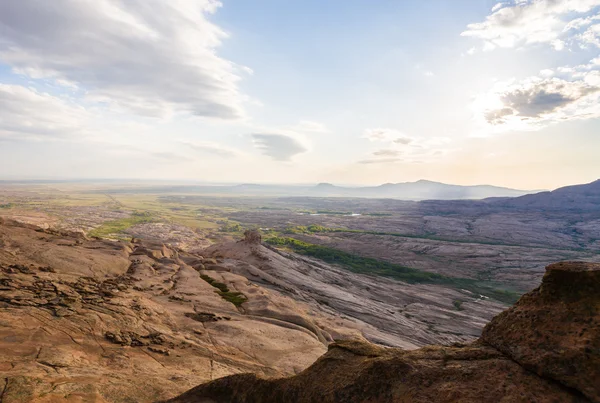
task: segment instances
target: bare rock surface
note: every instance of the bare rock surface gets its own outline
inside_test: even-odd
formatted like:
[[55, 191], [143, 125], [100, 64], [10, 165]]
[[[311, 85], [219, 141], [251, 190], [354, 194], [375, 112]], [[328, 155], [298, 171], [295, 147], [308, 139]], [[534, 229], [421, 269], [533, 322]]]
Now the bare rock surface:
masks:
[[[131, 243], [98, 240], [52, 230], [45, 230], [30, 224], [3, 219], [0, 223], [0, 394], [1, 402], [150, 402], [171, 397], [199, 383], [236, 373], [251, 372], [267, 377], [292, 375], [302, 371], [324, 353], [332, 337], [325, 323], [328, 319], [301, 302], [297, 302], [273, 290], [263, 288], [234, 273], [204, 270], [204, 258], [156, 243], [141, 241]], [[345, 334], [360, 338], [360, 333], [350, 329]]]
[[[216, 256], [224, 258], [218, 269], [238, 274], [256, 283], [309, 305], [314, 311], [330, 317], [329, 322], [334, 339], [347, 337], [347, 328], [356, 328], [367, 340], [380, 344], [411, 349], [428, 344], [447, 344], [472, 341], [479, 336], [484, 325], [503, 309], [503, 305], [467, 291], [426, 284], [408, 284], [390, 279], [353, 273], [338, 267], [312, 259], [270, 248], [255, 242], [239, 241], [213, 245], [202, 252], [204, 256]], [[246, 305], [256, 310], [257, 305], [251, 303]]]
[[501, 351], [520, 364], [540, 375], [551, 378], [568, 386], [579, 390], [594, 401], [600, 401], [600, 263], [563, 262], [548, 266], [541, 286], [522, 297], [520, 303], [497, 316], [484, 330], [482, 337], [484, 341]]
[[384, 348], [362, 342], [344, 341], [331, 344], [327, 353], [301, 374], [290, 378], [266, 379], [254, 374], [243, 374], [226, 377], [194, 388], [169, 402], [173, 403], [254, 402], [321, 402], [325, 403], [372, 402], [600, 402], [599, 387], [600, 350], [598, 346], [598, 288], [600, 284], [600, 265], [568, 262], [549, 266], [541, 287], [527, 294], [512, 308], [499, 315], [487, 326], [481, 339], [469, 345], [456, 345], [451, 347], [431, 346], [409, 351], [392, 348]]
[[[480, 330], [503, 306], [469, 292], [430, 285], [410, 285], [387, 279], [350, 273], [338, 267], [263, 246], [254, 232], [240, 241], [213, 245], [196, 255], [156, 240], [108, 241], [87, 238], [84, 234], [41, 227], [35, 222], [0, 219], [0, 402], [149, 402], [168, 399], [190, 389], [176, 401], [283, 401], [460, 402], [499, 401], [577, 402], [598, 401], [594, 380], [598, 377], [598, 267], [593, 265], [569, 264], [549, 269], [542, 286], [521, 299], [519, 304], [493, 321], [479, 341], [466, 346], [480, 335]], [[445, 345], [417, 348], [432, 343]], [[406, 349], [383, 348], [382, 344]]]
[[255, 229], [251, 230], [246, 230], [244, 233], [244, 241], [249, 244], [260, 244], [262, 241], [262, 237], [259, 231]]

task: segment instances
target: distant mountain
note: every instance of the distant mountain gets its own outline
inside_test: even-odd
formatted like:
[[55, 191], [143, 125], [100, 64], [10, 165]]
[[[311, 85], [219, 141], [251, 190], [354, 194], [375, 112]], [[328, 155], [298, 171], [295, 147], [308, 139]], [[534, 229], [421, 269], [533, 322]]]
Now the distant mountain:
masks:
[[586, 184], [562, 187], [550, 192], [541, 192], [527, 195], [511, 199], [506, 199], [491, 202], [499, 206], [526, 209], [555, 210], [580, 210], [585, 211], [600, 210], [600, 179], [593, 182]]
[[440, 200], [461, 199], [480, 199], [492, 197], [518, 197], [532, 192], [495, 186], [485, 185], [464, 186], [448, 184], [424, 180], [420, 180], [415, 182], [393, 183], [388, 183], [377, 186], [369, 187], [341, 187], [322, 183], [308, 190], [308, 195], [383, 198], [393, 198], [411, 200], [417, 200], [436, 199]]
[[[388, 198], [410, 200], [425, 200], [432, 199], [441, 200], [474, 199], [516, 197], [535, 192], [487, 185], [461, 186], [424, 180], [414, 182], [394, 183], [387, 183], [377, 186], [356, 187], [342, 186], [337, 186], [330, 183], [320, 183], [314, 186], [306, 185], [277, 185], [255, 184], [223, 185], [184, 185], [139, 187], [134, 190], [139, 193], [149, 192], [168, 193], [188, 193], [218, 195], [273, 196], [341, 197]], [[130, 193], [132, 189], [124, 189], [120, 192]], [[111, 193], [119, 193], [119, 190], [106, 190]]]

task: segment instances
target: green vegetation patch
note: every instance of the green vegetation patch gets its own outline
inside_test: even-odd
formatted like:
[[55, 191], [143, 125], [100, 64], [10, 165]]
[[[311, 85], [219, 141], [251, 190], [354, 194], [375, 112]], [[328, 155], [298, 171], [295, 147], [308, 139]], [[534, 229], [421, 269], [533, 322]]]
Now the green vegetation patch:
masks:
[[0, 204], [0, 208], [5, 209], [9, 209], [15, 206], [14, 205], [13, 203], [3, 203], [5, 204]]
[[218, 292], [221, 297], [235, 305], [236, 307], [240, 307], [243, 303], [247, 301], [247, 297], [243, 294], [240, 292]]
[[[301, 233], [316, 233], [320, 232], [329, 233], [350, 233], [397, 237], [403, 238], [422, 239], [457, 243], [478, 244], [491, 245], [514, 246], [521, 247], [522, 245], [498, 242], [481, 240], [461, 239], [443, 237], [430, 234], [416, 235], [391, 232], [368, 230], [363, 230], [343, 228], [324, 227], [319, 225], [310, 225], [308, 226], [294, 226], [288, 227], [283, 231], [288, 234]], [[527, 245], [530, 248], [544, 248], [543, 246]]]
[[364, 257], [349, 253], [330, 247], [312, 244], [288, 237], [269, 237], [265, 242], [274, 246], [288, 248], [296, 253], [317, 258], [331, 264], [337, 264], [348, 270], [356, 273], [377, 275], [391, 278], [413, 284], [436, 284], [469, 291], [475, 294], [489, 297], [511, 305], [517, 301], [520, 295], [512, 291], [500, 290], [472, 279], [451, 277], [424, 271], [372, 258]]
[[104, 222], [102, 225], [90, 231], [88, 234], [93, 237], [106, 238], [112, 235], [118, 234], [135, 225], [145, 223], [155, 222], [156, 220], [149, 212], [134, 212], [130, 217], [121, 219]]
[[454, 300], [453, 303], [454, 307], [459, 311], [461, 311], [465, 309], [461, 307], [463, 306], [462, 305], [463, 301], [459, 300]]
[[304, 226], [290, 226], [286, 228], [284, 232], [293, 234], [306, 233], [330, 232], [332, 232], [333, 229], [319, 225], [318, 225], [312, 224], [314, 225]]
[[211, 277], [207, 275], [200, 275], [201, 278], [212, 286], [218, 289], [220, 291], [216, 291], [222, 298], [233, 304], [237, 307], [240, 307], [243, 303], [247, 301], [247, 297], [242, 293], [229, 290], [226, 284], [217, 281]]
[[220, 231], [225, 232], [241, 232], [245, 229], [241, 226], [241, 224], [229, 221], [226, 221], [219, 229]]

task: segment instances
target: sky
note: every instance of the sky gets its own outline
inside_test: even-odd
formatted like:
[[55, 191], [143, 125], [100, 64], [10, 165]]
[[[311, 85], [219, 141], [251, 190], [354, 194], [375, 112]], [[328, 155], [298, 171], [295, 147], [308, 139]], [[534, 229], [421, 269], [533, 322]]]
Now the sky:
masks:
[[0, 2], [0, 179], [108, 178], [186, 180], [216, 183], [319, 183], [367, 185], [424, 179], [459, 184], [491, 184], [524, 189], [550, 189], [570, 184], [590, 182], [600, 178], [600, 0], [516, 0], [500, 2], [484, 0], [325, 0], [168, 0], [7, 0]]

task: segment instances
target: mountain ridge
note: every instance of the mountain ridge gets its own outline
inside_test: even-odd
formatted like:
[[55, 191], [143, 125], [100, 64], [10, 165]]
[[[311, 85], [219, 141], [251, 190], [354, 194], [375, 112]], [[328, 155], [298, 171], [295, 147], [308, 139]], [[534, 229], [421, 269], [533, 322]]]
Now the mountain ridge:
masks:
[[552, 191], [547, 191], [524, 195], [519, 197], [494, 201], [497, 206], [530, 209], [563, 210], [583, 210], [587, 211], [600, 210], [600, 179], [591, 182], [586, 184], [571, 185], [559, 188]]
[[[385, 198], [417, 201], [431, 199], [445, 200], [464, 199], [483, 199], [491, 197], [515, 197], [536, 192], [535, 190], [523, 190], [491, 185], [455, 185], [421, 179], [413, 182], [386, 183], [374, 186], [339, 186], [331, 183], [323, 182], [313, 185], [258, 184], [246, 183], [231, 185], [183, 185], [140, 187], [135, 189], [136, 193], [155, 191], [163, 193], [189, 193], [213, 195], [279, 196], [284, 197], [304, 196], [317, 197]], [[116, 193], [127, 192], [126, 190], [112, 189], [107, 189], [106, 193]]]

